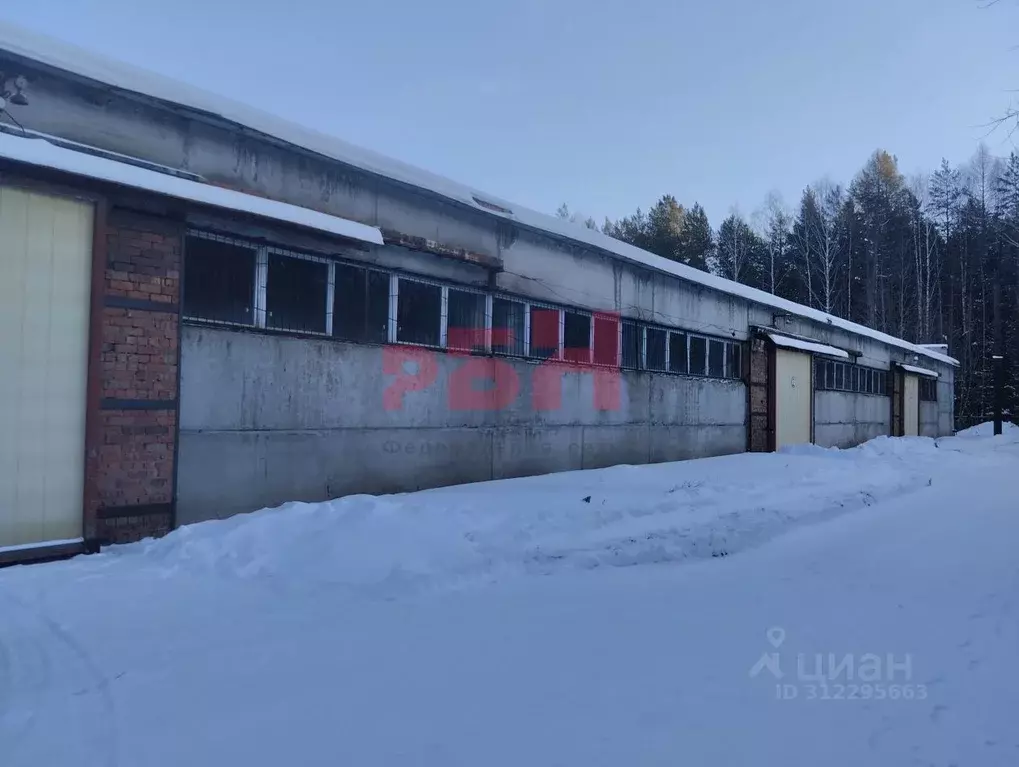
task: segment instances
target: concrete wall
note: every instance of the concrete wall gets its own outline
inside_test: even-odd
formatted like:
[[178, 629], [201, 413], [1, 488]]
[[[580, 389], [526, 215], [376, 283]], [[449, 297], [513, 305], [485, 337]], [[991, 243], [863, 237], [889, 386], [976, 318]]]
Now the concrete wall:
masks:
[[920, 401], [919, 429], [920, 436], [935, 437], [942, 436], [940, 420], [939, 402]]
[[891, 434], [891, 400], [888, 396], [830, 391], [814, 391], [814, 442], [822, 447], [851, 447], [878, 436]]
[[937, 395], [938, 429], [938, 436], [955, 434], [954, 411], [954, 369], [946, 367], [938, 369], [942, 371], [938, 383]]
[[450, 380], [467, 362], [467, 358], [435, 352], [437, 376], [432, 386], [405, 394], [401, 406], [387, 410], [383, 394], [395, 377], [383, 375], [383, 347], [187, 326], [182, 336], [181, 433], [179, 449], [178, 518], [180, 524], [247, 511], [291, 500], [321, 500], [346, 494], [395, 492], [466, 482], [627, 463], [645, 463], [738, 452], [745, 449], [746, 392], [742, 382], [622, 371], [618, 406], [604, 411], [594, 407], [595, 385], [593, 375], [571, 372], [563, 374], [561, 407], [536, 411], [532, 397], [536, 371], [549, 368], [525, 360], [473, 358], [471, 365], [507, 364], [519, 381], [519, 395], [505, 406], [467, 410], [451, 396]]

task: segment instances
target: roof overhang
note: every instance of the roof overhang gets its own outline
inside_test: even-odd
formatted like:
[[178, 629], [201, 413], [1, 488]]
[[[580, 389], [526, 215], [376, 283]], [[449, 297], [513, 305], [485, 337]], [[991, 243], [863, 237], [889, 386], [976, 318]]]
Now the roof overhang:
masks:
[[183, 178], [54, 145], [41, 138], [23, 138], [0, 132], [0, 158], [36, 167], [48, 168], [77, 176], [128, 187], [218, 208], [241, 212], [379, 246], [384, 243], [381, 231], [377, 228], [309, 209]]
[[818, 342], [805, 340], [768, 331], [767, 336], [777, 347], [839, 359], [850, 359], [850, 353], [842, 349]]
[[907, 364], [898, 363], [898, 365], [903, 371], [925, 377], [937, 379], [941, 376], [938, 372], [928, 369]]

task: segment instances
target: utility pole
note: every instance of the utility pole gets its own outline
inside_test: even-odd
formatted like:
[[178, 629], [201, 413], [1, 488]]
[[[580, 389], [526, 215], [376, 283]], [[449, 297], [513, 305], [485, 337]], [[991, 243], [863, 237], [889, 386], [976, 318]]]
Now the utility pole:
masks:
[[996, 353], [992, 354], [994, 395], [993, 394], [994, 417], [994, 435], [998, 436], [1003, 433], [1003, 429], [1004, 371], [1003, 338], [1002, 328], [1003, 324], [1000, 306], [1000, 281], [995, 280], [993, 287], [994, 336], [993, 340], [994, 348]]
[[1004, 357], [1001, 355], [992, 355], [992, 359], [994, 364], [994, 435], [997, 436], [1001, 435], [1003, 431], [1002, 416], [1003, 411], [1004, 377]]

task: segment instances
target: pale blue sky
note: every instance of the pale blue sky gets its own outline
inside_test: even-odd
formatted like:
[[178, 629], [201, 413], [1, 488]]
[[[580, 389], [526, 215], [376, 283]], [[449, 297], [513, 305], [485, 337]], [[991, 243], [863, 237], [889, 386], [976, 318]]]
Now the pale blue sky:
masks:
[[[716, 226], [734, 203], [749, 215], [774, 188], [792, 205], [805, 185], [824, 175], [846, 183], [876, 147], [891, 151], [906, 174], [935, 167], [942, 157], [964, 162], [1019, 88], [1019, 3], [1009, 0], [983, 10], [980, 0], [637, 0], [599, 4], [586, 0], [432, 0], [371, 0], [309, 3], [298, 0], [180, 0], [157, 4], [126, 0], [4, 2], [0, 17], [233, 97], [528, 206], [552, 213], [561, 201], [597, 218], [619, 217], [670, 192], [687, 205], [699, 199]], [[992, 153], [1008, 153], [1013, 144], [999, 131], [986, 139]]]

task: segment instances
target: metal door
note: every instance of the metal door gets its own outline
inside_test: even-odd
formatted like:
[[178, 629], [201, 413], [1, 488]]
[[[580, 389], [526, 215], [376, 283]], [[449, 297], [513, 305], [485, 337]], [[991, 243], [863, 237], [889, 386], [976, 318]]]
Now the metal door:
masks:
[[775, 423], [776, 427], [775, 444], [776, 449], [789, 445], [810, 443], [812, 435], [811, 425], [812, 378], [812, 358], [809, 354], [781, 349], [775, 349], [776, 358], [775, 362], [776, 380], [775, 386], [776, 404]]
[[94, 209], [90, 203], [0, 186], [0, 548], [78, 539], [82, 536], [86, 391], [92, 236]]
[[918, 387], [919, 379], [917, 375], [907, 374], [904, 377], [903, 400], [903, 436], [919, 436], [919, 391]]

